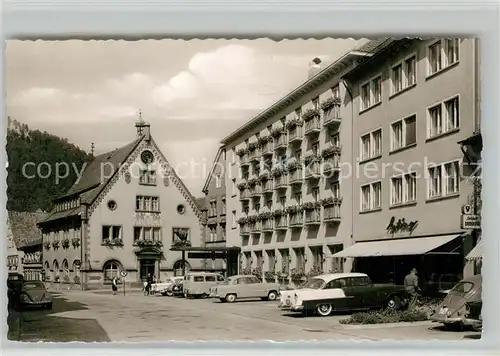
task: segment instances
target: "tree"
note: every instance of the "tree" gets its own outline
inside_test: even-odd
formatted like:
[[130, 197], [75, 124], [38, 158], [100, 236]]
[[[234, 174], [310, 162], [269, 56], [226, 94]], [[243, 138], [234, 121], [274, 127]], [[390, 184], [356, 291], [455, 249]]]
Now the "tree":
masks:
[[[53, 199], [66, 193], [76, 180], [77, 175], [84, 163], [88, 162], [92, 159], [89, 154], [64, 139], [46, 132], [42, 132], [38, 130], [31, 130], [27, 125], [9, 117], [8, 120], [7, 141], [6, 147], [9, 165], [7, 171], [7, 210], [12, 211], [35, 211], [39, 209], [47, 211], [51, 210]], [[60, 175], [59, 182], [56, 178], [56, 163], [67, 163], [69, 169], [67, 174]]]

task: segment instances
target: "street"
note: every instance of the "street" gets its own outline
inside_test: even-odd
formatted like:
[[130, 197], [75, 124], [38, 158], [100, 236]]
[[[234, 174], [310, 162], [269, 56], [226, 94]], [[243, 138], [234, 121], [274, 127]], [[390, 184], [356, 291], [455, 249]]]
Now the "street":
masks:
[[[54, 312], [46, 315], [48, 328], [51, 328], [51, 319], [66, 320], [66, 324], [73, 322], [77, 324], [85, 320], [87, 324], [93, 321], [93, 325], [85, 333], [85, 340], [100, 337], [95, 341], [163, 341], [176, 340], [183, 341], [206, 340], [272, 340], [276, 341], [299, 340], [341, 340], [424, 339], [459, 340], [470, 336], [473, 332], [460, 332], [446, 331], [435, 324], [428, 322], [357, 326], [343, 325], [338, 322], [347, 315], [323, 318], [317, 317], [306, 317], [283, 313], [277, 307], [277, 302], [243, 301], [230, 304], [211, 299], [187, 299], [171, 297], [151, 296], [147, 297], [136, 291], [126, 295], [98, 292], [66, 291], [55, 300]], [[64, 303], [72, 305], [82, 305], [77, 308], [69, 308], [65, 311], [58, 312], [57, 303], [64, 298]], [[24, 330], [29, 329], [29, 321], [39, 311], [27, 312], [28, 318], [24, 318]], [[69, 340], [64, 335], [56, 336], [51, 332], [51, 339], [60, 338], [62, 342]], [[69, 339], [78, 340], [80, 336], [74, 336]], [[36, 338], [40, 340], [39, 334]]]

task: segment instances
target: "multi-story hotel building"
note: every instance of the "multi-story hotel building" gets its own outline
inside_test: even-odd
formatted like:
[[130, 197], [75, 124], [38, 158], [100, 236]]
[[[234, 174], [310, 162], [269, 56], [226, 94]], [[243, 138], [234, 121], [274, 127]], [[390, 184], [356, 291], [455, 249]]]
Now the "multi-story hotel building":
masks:
[[186, 251], [201, 249], [202, 212], [196, 201], [172, 168], [152, 137], [149, 125], [141, 119], [136, 123], [137, 139], [126, 146], [98, 156], [86, 166], [81, 176], [64, 196], [54, 200], [55, 208], [39, 223], [43, 238], [43, 263], [46, 279], [55, 284], [76, 284], [85, 289], [96, 289], [110, 284], [113, 277], [120, 277], [120, 271], [127, 271], [125, 283], [138, 283], [149, 274], [163, 280], [171, 274], [181, 274], [187, 270], [203, 270], [201, 258], [186, 256]]
[[226, 189], [227, 210], [230, 220], [227, 232], [227, 244], [243, 247], [240, 257], [240, 271], [256, 270], [269, 276], [277, 274], [301, 276], [310, 272], [343, 270], [343, 259], [331, 258], [332, 254], [342, 250], [345, 245], [351, 245], [352, 223], [352, 180], [341, 180], [343, 164], [352, 162], [352, 121], [350, 117], [353, 107], [341, 79], [343, 74], [352, 69], [357, 60], [371, 55], [384, 41], [371, 41], [354, 51], [348, 53], [324, 69], [318, 68], [320, 63], [318, 59], [313, 60], [307, 81], [222, 140], [227, 152]]
[[393, 280], [400, 283], [414, 266], [424, 281], [432, 278], [432, 274], [460, 278], [462, 274], [473, 273], [468, 266], [463, 272], [464, 258], [476, 243], [474, 236], [462, 223], [465, 215], [474, 214], [474, 195], [472, 181], [467, 178], [463, 163], [464, 154], [458, 143], [474, 134], [479, 118], [479, 93], [477, 39], [423, 39], [389, 40], [373, 55], [344, 75], [352, 105], [352, 153], [356, 160], [357, 172], [352, 178], [353, 225], [353, 245], [335, 256], [354, 258], [354, 270], [368, 272], [374, 281]]

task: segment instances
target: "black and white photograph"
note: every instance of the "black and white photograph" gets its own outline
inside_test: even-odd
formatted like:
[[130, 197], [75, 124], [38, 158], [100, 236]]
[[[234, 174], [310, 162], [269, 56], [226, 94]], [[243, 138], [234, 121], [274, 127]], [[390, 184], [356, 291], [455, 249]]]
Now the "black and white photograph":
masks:
[[450, 340], [480, 339], [482, 331], [483, 255], [481, 225], [482, 196], [481, 73], [481, 41], [474, 36], [438, 38], [408, 37], [296, 39], [277, 41], [270, 39], [57, 40], [8, 40], [5, 45], [5, 106], [7, 166], [7, 239], [6, 266], [8, 340], [20, 342], [142, 342], [165, 341]]

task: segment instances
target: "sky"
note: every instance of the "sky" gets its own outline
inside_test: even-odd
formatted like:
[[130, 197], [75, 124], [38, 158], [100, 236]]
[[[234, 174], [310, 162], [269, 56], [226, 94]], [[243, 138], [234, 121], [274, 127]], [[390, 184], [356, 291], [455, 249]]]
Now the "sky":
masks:
[[310, 60], [318, 56], [327, 65], [360, 43], [352, 39], [294, 40], [274, 41], [260, 38], [259, 40], [190, 40], [96, 41], [69, 40], [65, 41], [7, 41], [5, 56], [6, 62], [6, 114], [36, 129], [64, 137], [84, 150], [90, 151], [91, 143], [95, 144], [95, 154], [106, 152], [125, 145], [134, 139], [136, 134], [134, 126], [140, 109], [144, 119], [151, 124], [152, 135], [171, 165], [178, 171], [192, 161], [207, 167], [198, 173], [178, 172], [193, 195], [200, 196], [205, 177], [202, 172], [208, 172], [223, 138], [306, 80]]

